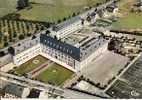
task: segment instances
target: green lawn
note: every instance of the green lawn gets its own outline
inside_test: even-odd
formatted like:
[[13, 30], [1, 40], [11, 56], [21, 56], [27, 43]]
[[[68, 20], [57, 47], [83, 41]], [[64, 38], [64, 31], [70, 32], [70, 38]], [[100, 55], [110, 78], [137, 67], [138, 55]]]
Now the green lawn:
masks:
[[[39, 56], [36, 57], [23, 64], [16, 69], [15, 68], [15, 72], [19, 75], [21, 75], [27, 73], [31, 71], [37, 67], [41, 65], [47, 61], [49, 60], [45, 58], [39, 55]], [[33, 63], [34, 60], [38, 60], [39, 62], [37, 64]]]
[[73, 73], [73, 72], [59, 65], [54, 63], [53, 65], [52, 65], [46, 70], [42, 73], [37, 76], [36, 79], [39, 80], [40, 80], [46, 83], [50, 83], [56, 85], [61, 85], [64, 81], [65, 83], [65, 79], [66, 80], [71, 77], [71, 76]]
[[37, 0], [30, 0], [35, 3], [30, 4], [32, 5], [32, 8], [30, 9], [25, 9], [18, 12], [21, 16], [22, 19], [34, 20], [43, 21], [48, 21], [55, 22], [60, 19], [61, 21], [64, 17], [68, 17], [71, 16], [75, 11], [75, 13], [80, 12], [82, 12], [84, 8], [88, 6], [92, 6], [99, 2], [103, 2], [106, 0], [39, 0], [41, 1]]
[[112, 24], [113, 28], [116, 29], [142, 29], [142, 14], [137, 14], [133, 13], [135, 14], [130, 13], [128, 16], [121, 18], [116, 22]]

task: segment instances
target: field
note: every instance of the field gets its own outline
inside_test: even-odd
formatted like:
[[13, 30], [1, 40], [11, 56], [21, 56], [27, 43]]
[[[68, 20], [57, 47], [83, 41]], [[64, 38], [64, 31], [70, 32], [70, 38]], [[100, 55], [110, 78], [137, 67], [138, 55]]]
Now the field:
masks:
[[119, 20], [111, 25], [114, 26], [111, 28], [116, 29], [126, 29], [126, 30], [130, 29], [134, 30], [132, 29], [136, 30], [134, 29], [138, 30], [142, 29], [142, 12], [137, 13], [135, 12], [132, 13], [131, 11], [132, 5], [136, 3], [136, 0], [121, 0], [119, 4], [119, 11], [121, 15]]
[[130, 13], [128, 16], [121, 18], [116, 22], [112, 24], [113, 28], [116, 29], [142, 29], [142, 14], [134, 14]]
[[37, 80], [40, 80], [46, 83], [49, 83], [55, 85], [60, 85], [66, 80], [71, 77], [71, 76], [73, 73], [73, 72], [59, 65], [54, 63], [51, 67], [50, 65], [49, 68], [43, 72], [39, 74], [39, 75], [35, 77]]
[[[49, 60], [41, 56], [38, 56], [34, 58], [23, 64], [16, 69], [15, 68], [15, 73], [19, 74], [17, 75], [22, 75], [31, 71], [37, 67], [48, 61]], [[36, 62], [37, 62], [37, 63], [36, 64]]]
[[[14, 20], [0, 19], [0, 49], [6, 47], [10, 44], [17, 42], [19, 40], [21, 40], [34, 34], [37, 32], [40, 32], [42, 28], [45, 29], [46, 29], [45, 25], [44, 25], [41, 23], [28, 21], [24, 21], [20, 20], [21, 21]], [[22, 35], [22, 39], [21, 37]]]
[[16, 2], [15, 1], [17, 0], [0, 0], [0, 17], [1, 17], [9, 13], [16, 11], [16, 8], [15, 10], [16, 6]]
[[57, 22], [58, 20], [62, 20], [66, 17], [67, 18], [71, 17], [73, 13], [76, 13], [84, 11], [84, 8], [89, 6], [93, 6], [97, 4], [96, 3], [100, 2], [104, 2], [106, 0], [39, 0], [41, 1], [35, 0], [31, 0], [32, 3], [31, 4], [32, 8], [30, 9], [25, 9], [18, 12], [21, 16], [22, 19], [35, 20], [40, 21], [44, 21]]
[[106, 93], [110, 95], [110, 96], [114, 98], [114, 97], [117, 98], [128, 98], [126, 99], [131, 98], [131, 99], [134, 98], [140, 98], [138, 99], [142, 98], [142, 55], [133, 65], [129, 67], [127, 71], [125, 72], [124, 73], [112, 86], [108, 89]]

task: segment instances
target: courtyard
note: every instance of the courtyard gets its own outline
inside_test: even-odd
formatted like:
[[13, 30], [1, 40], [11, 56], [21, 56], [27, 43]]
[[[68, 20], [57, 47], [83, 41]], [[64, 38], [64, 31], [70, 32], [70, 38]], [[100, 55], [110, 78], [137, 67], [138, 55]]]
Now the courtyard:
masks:
[[91, 63], [86, 67], [82, 69], [82, 73], [85, 74], [83, 75], [96, 83], [100, 83], [103, 86], [108, 84], [110, 80], [116, 76], [118, 75], [116, 74], [120, 73], [118, 72], [124, 68], [128, 61], [128, 58], [126, 57], [120, 56], [122, 55], [115, 54], [109, 51], [106, 51], [106, 52], [98, 57], [96, 58], [98, 59], [93, 59], [95, 60], [91, 62], [93, 63]]
[[50, 68], [46, 68], [48, 69], [44, 71], [35, 77], [35, 79], [40, 80], [40, 81], [54, 85], [62, 85], [62, 83], [66, 81], [68, 79], [73, 75], [73, 72], [67, 69], [62, 66], [55, 63], [50, 66], [48, 67]]
[[62, 85], [62, 83], [63, 83], [72, 76], [74, 72], [71, 71], [60, 65], [59, 65], [56, 63], [52, 61], [51, 61], [44, 57], [40, 55], [39, 55], [34, 58], [28, 61], [20, 66], [15, 68], [14, 70], [13, 68], [14, 73], [20, 76], [27, 76], [33, 79], [41, 81], [48, 84], [57, 85]]
[[44, 56], [39, 56], [41, 55], [37, 56], [34, 58], [28, 61], [15, 69], [15, 73], [19, 75], [22, 75], [27, 73], [33, 70], [38, 67], [44, 63], [48, 61], [48, 59], [43, 57]]

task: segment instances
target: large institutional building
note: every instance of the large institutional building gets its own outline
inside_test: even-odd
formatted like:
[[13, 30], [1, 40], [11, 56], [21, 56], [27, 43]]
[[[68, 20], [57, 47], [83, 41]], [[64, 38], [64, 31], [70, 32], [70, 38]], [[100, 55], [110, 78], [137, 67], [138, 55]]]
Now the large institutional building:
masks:
[[[77, 16], [66, 21], [53, 27], [54, 28], [49, 29], [49, 32], [45, 31], [28, 39], [23, 41], [24, 42], [17, 43], [14, 47], [15, 51], [15, 55], [13, 57], [14, 64], [15, 64], [18, 66], [26, 62], [32, 58], [38, 55], [41, 55], [65, 67], [73, 71], [78, 71], [82, 68], [84, 67], [93, 60], [107, 50], [108, 40], [104, 39], [103, 37], [99, 35], [94, 32], [90, 32], [86, 31], [85, 26], [90, 24], [95, 21], [98, 16], [95, 12], [97, 12], [95, 10], [92, 12], [87, 14], [87, 17], [84, 19], [80, 17], [82, 16]], [[86, 22], [86, 18], [90, 18], [92, 20], [87, 21]]]
[[[108, 41], [98, 35], [95, 35], [93, 36], [94, 33], [88, 34], [92, 36], [83, 36], [74, 40], [74, 36], [75, 37], [81, 33], [79, 33], [71, 34], [71, 35], [65, 38], [61, 39], [60, 40], [45, 33], [40, 33], [42, 34], [39, 34], [34, 37], [30, 38], [30, 39], [18, 44], [14, 47], [15, 49], [15, 55], [13, 56], [14, 64], [16, 64], [18, 66], [26, 62], [34, 57], [38, 55], [41, 55], [63, 66], [69, 69], [74, 71], [78, 71], [83, 67], [85, 66], [94, 59], [106, 50], [107, 50], [107, 47]], [[81, 40], [76, 40], [79, 39]]]

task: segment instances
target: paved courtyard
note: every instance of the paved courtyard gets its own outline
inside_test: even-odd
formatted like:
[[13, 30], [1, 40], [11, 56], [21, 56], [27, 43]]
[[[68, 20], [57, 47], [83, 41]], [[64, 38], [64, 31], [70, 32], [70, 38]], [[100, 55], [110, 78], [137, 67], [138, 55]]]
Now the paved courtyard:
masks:
[[86, 77], [90, 79], [96, 83], [101, 83], [103, 85], [107, 84], [109, 80], [113, 78], [115, 76], [116, 76], [119, 71], [127, 64], [128, 60], [128, 58], [122, 56], [117, 54], [115, 54], [109, 51], [106, 51], [106, 52], [96, 59], [90, 64], [86, 67], [82, 69], [82, 72], [85, 76]]

